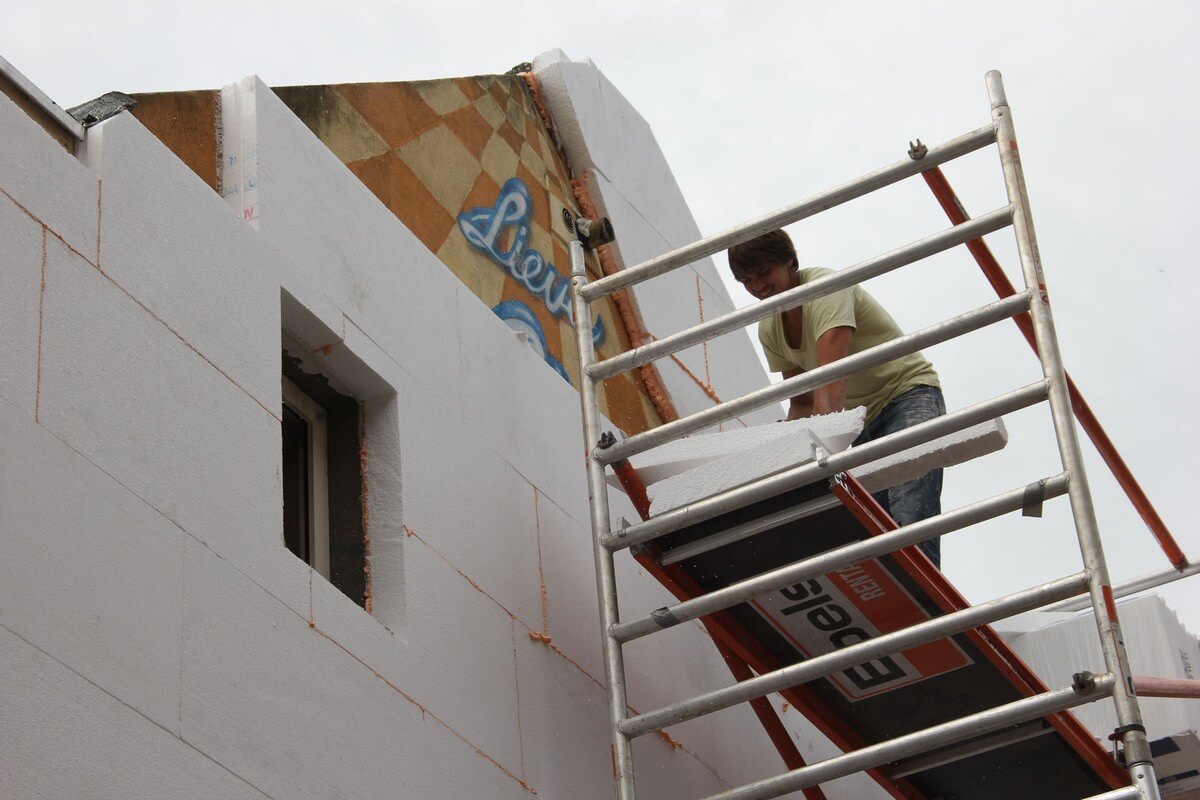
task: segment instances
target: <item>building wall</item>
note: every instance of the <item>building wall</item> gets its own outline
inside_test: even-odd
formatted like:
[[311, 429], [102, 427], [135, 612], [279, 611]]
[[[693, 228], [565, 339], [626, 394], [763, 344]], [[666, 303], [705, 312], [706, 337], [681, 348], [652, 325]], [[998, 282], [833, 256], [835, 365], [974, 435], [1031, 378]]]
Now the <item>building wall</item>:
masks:
[[[277, 95], [384, 204], [480, 299], [512, 328], [527, 334], [529, 346], [563, 377], [578, 386], [577, 357], [569, 303], [567, 242], [572, 238], [562, 211], [579, 216], [567, 169], [537, 110], [523, 77], [507, 75], [411, 82], [274, 88]], [[605, 383], [604, 411], [627, 433], [643, 431], [661, 421], [645, 392], [631, 376], [619, 376]], [[600, 304], [593, 333], [598, 353], [604, 357], [629, 349], [629, 337], [611, 301]], [[588, 259], [593, 276], [599, 275], [594, 255]]]
[[[701, 239], [700, 232], [649, 124], [592, 61], [574, 62], [555, 49], [535, 59], [533, 69], [571, 167], [593, 197], [600, 213], [610, 218], [618, 235], [614, 248], [617, 267], [629, 267]], [[666, 387], [680, 414], [702, 410], [721, 400], [730, 400], [766, 385], [767, 378], [746, 332], [735, 331], [657, 362]], [[733, 303], [710, 257], [633, 287], [632, 292], [647, 337], [661, 337], [733, 311]], [[749, 413], [727, 424], [738, 426], [778, 420], [784, 415], [775, 405]]]
[[[577, 393], [435, 257], [269, 88], [253, 77], [222, 90], [222, 159], [235, 154], [252, 197], [222, 198], [127, 112], [93, 127], [78, 161], [8, 99], [0, 96], [0, 317], [7, 346], [0, 351], [0, 790], [3, 797], [227, 798], [530, 797], [610, 798], [612, 787]], [[284, 337], [306, 345], [308, 361], [364, 402], [371, 611], [357, 606], [282, 547], [280, 503], [280, 351]], [[636, 742], [641, 797], [699, 797], [779, 771], [778, 758], [746, 707]], [[687, 624], [629, 652], [630, 704], [643, 711], [729, 682], [728, 674], [698, 626]], [[622, 556], [618, 565], [627, 614], [667, 604], [667, 594]], [[615, 496], [614, 516], [634, 517], [632, 508]]]
[[[564, 209], [577, 217], [584, 202], [588, 212], [609, 216], [616, 226], [617, 242], [601, 250], [610, 269], [630, 266], [700, 238], [700, 233], [649, 125], [591, 62], [572, 62], [555, 50], [538, 58], [533, 74], [480, 76], [429, 81], [274, 87], [274, 91], [335, 156], [479, 298], [512, 328], [526, 333], [528, 345], [576, 387], [577, 358], [566, 290], [568, 231], [562, 219]], [[652, 364], [649, 386], [641, 369], [606, 380], [601, 394], [601, 408], [621, 431], [631, 434], [761, 387], [767, 379], [747, 335], [740, 330]], [[703, 260], [630, 290], [628, 307], [619, 310], [610, 299], [597, 303], [595, 338], [600, 359], [734, 310], [711, 258]], [[213, 188], [230, 198], [242, 193], [240, 165], [222, 164], [216, 172], [218, 142], [224, 135], [218, 90], [136, 95], [134, 115]], [[773, 407], [749, 413], [729, 424], [744, 425], [780, 418]], [[592, 278], [601, 273], [594, 253], [587, 261]]]
[[[513, 329], [525, 335], [528, 346], [565, 379], [578, 387], [576, 348], [569, 304], [567, 243], [571, 238], [562, 213], [579, 214], [566, 165], [537, 111], [524, 78], [517, 76], [479, 76], [429, 81], [276, 87], [273, 91], [358, 179], [481, 300]], [[219, 163], [217, 152], [223, 131], [218, 90], [140, 94], [133, 114], [214, 189], [231, 198], [241, 193], [239, 164]], [[621, 431], [634, 434], [661, 423], [661, 418], [637, 373], [606, 380], [600, 404]], [[601, 358], [629, 349], [630, 337], [612, 301], [598, 303], [594, 340]], [[587, 259], [594, 278], [599, 275], [595, 255]]]

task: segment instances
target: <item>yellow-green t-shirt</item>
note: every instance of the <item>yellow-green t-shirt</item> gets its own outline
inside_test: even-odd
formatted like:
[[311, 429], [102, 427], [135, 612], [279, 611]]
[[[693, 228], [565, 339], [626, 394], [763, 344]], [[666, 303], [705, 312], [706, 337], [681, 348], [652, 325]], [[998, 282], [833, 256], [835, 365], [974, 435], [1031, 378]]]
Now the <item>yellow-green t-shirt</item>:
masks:
[[[845, 326], [853, 329], [849, 351], [851, 355], [899, 337], [903, 333], [886, 310], [859, 285], [804, 303], [802, 307], [802, 340], [798, 349], [788, 346], [781, 315], [770, 316], [759, 324], [759, 336], [770, 370], [778, 372], [797, 370], [808, 371], [817, 367], [816, 342], [821, 335], [832, 328]], [[846, 381], [845, 408], [867, 406], [867, 420], [873, 420], [891, 400], [920, 385], [939, 386], [938, 377], [931, 364], [918, 352], [850, 375]], [[800, 284], [804, 284], [833, 273], [829, 268], [800, 269]]]

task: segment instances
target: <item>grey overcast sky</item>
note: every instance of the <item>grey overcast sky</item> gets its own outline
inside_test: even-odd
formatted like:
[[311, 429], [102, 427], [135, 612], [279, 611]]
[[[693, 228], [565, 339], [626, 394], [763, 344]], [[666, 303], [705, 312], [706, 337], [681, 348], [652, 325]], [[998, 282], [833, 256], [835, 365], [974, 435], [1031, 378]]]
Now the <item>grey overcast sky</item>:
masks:
[[[1197, 150], [1200, 4], [1193, 2], [822, 3], [772, 2], [537, 3], [257, 2], [9, 2], [0, 7], [0, 52], [61, 105], [70, 106], [114, 89], [130, 92], [214, 88], [255, 72], [272, 85], [420, 79], [500, 72], [556, 46], [575, 59], [591, 57], [652, 125], [703, 232], [710, 234], [903, 157], [908, 138], [938, 143], [989, 121], [983, 75], [989, 68], [1003, 71], [1021, 144], [1034, 214], [1066, 363], [1186, 552], [1200, 559], [1200, 535], [1186, 499], [1196, 475], [1198, 374], [1195, 347], [1200, 339], [1194, 233], [1200, 166]], [[1064, 500], [1054, 502], [1043, 520], [1005, 519], [944, 540], [945, 570], [972, 600], [981, 600], [1079, 569]], [[791, 227], [805, 264], [842, 267], [946, 227], [941, 212], [918, 180]], [[989, 290], [965, 253], [947, 254], [868, 285], [907, 329], [919, 327], [989, 301]], [[1010, 324], [928, 352], [941, 373], [950, 407], [959, 407], [1039, 378], [1037, 366]], [[1009, 449], [948, 473], [943, 503], [950, 508], [1059, 471], [1046, 414], [1041, 408], [1009, 418]], [[1098, 459], [1084, 446], [1112, 572], [1117, 581], [1162, 568], [1166, 563]], [[993, 149], [947, 168], [968, 209], [977, 214], [1004, 205], [1004, 192]], [[1162, 592], [1192, 630], [1200, 634], [1200, 577]], [[1009, 232], [988, 238], [1013, 277], [1019, 275]], [[733, 286], [739, 305], [750, 299]]]

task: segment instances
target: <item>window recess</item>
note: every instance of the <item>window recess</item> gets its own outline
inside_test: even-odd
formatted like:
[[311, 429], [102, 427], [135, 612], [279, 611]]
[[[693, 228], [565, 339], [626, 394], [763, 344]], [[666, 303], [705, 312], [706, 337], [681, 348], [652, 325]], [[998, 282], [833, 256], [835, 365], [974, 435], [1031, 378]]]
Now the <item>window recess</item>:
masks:
[[282, 360], [282, 462], [284, 546], [358, 604], [365, 607], [368, 594], [364, 521], [364, 488], [362, 459], [363, 419], [361, 402], [333, 387], [326, 376], [306, 371], [285, 347]]

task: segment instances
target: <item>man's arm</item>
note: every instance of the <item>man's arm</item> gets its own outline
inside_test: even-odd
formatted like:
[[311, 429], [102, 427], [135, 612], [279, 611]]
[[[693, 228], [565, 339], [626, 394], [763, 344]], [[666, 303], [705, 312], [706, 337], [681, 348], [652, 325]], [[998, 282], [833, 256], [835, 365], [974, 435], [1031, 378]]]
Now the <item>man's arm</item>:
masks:
[[[846, 325], [827, 329], [818, 339], [816, 345], [817, 366], [823, 366], [845, 357], [849, 354], [851, 338], [854, 329]], [[811, 394], [812, 399], [811, 414], [818, 415], [842, 411], [844, 407], [845, 399], [846, 379], [844, 378], [814, 390]]]
[[[811, 416], [813, 413], [813, 392], [807, 392], [791, 398], [788, 412], [786, 420], [789, 421]], [[802, 370], [797, 369], [783, 371], [782, 375], [785, 380], [801, 374]]]

